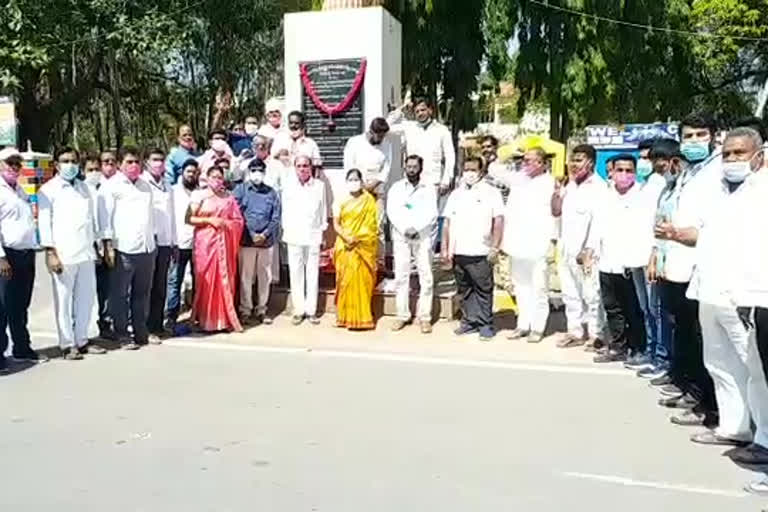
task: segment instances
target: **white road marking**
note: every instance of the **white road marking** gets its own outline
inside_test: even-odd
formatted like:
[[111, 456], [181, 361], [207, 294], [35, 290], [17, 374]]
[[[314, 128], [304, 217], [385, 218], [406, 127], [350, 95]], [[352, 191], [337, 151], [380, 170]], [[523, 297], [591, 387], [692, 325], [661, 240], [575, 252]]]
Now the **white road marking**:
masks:
[[743, 498], [749, 495], [744, 492], [734, 491], [722, 489], [716, 489], [679, 484], [673, 484], [664, 482], [642, 481], [629, 478], [610, 475], [604, 475], [576, 472], [566, 472], [562, 475], [569, 477], [598, 481], [632, 487], [648, 488], [681, 492], [702, 494], [736, 498]]
[[632, 376], [632, 373], [621, 369], [603, 369], [586, 367], [515, 362], [481, 360], [445, 357], [430, 357], [388, 353], [363, 352], [294, 347], [281, 347], [254, 345], [240, 345], [212, 342], [176, 340], [168, 340], [163, 343], [174, 347], [193, 348], [211, 350], [249, 351], [267, 353], [303, 353], [311, 357], [338, 358], [411, 363], [433, 365], [484, 368], [493, 368], [557, 373], [595, 375], [608, 376]]
[[[634, 373], [618, 368], [605, 368], [505, 361], [496, 361], [443, 357], [433, 357], [402, 354], [333, 350], [308, 347], [284, 347], [257, 345], [241, 345], [221, 342], [184, 339], [164, 340], [164, 345], [175, 347], [199, 349], [286, 354], [304, 354], [311, 356], [323, 358], [352, 359], [397, 362], [444, 366], [508, 369], [513, 370], [568, 374], [596, 375], [601, 376], [632, 376]], [[58, 339], [57, 333], [53, 332], [39, 331], [30, 333], [33, 338]]]

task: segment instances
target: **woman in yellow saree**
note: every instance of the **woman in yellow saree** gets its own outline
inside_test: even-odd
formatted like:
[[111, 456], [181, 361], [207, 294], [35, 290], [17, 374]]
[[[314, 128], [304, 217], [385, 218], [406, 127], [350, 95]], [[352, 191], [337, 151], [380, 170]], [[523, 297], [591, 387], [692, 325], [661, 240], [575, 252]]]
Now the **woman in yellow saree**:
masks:
[[372, 296], [376, 282], [378, 233], [377, 210], [376, 200], [371, 194], [362, 189], [362, 176], [359, 170], [353, 168], [347, 172], [346, 181], [349, 192], [349, 196], [341, 200], [334, 208], [334, 227], [338, 236], [334, 248], [334, 261], [336, 272], [336, 290], [337, 326], [353, 330], [373, 329], [375, 326], [371, 309]]

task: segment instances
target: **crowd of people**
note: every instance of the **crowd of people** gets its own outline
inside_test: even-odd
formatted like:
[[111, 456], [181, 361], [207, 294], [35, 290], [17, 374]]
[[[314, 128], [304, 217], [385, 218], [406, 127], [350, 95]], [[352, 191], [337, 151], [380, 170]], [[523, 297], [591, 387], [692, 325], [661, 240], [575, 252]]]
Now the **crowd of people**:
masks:
[[[557, 343], [560, 348], [585, 347], [598, 363], [620, 362], [660, 389], [660, 405], [682, 410], [670, 420], [679, 425], [708, 427], [692, 435], [692, 442], [733, 447], [732, 459], [748, 464], [768, 464], [768, 277], [763, 264], [768, 258], [768, 171], [764, 171], [764, 135], [757, 126], [735, 126], [718, 145], [714, 123], [707, 116], [691, 115], [680, 124], [680, 138], [642, 141], [638, 154], [617, 154], [609, 160], [607, 180], [596, 173], [596, 150], [581, 144], [570, 151], [565, 180], [554, 177], [546, 151], [534, 146], [511, 164], [497, 160], [498, 141], [489, 135], [481, 141], [481, 156], [464, 157], [460, 177], [454, 178], [455, 152], [449, 129], [434, 119], [429, 103], [419, 99], [409, 106], [414, 119], [405, 119], [402, 108], [374, 120], [366, 132], [349, 140], [344, 151], [345, 191], [332, 199], [317, 143], [306, 135], [303, 113], [291, 112], [284, 127], [278, 105], [268, 104], [267, 124], [248, 117], [241, 129], [211, 131], [206, 152], [199, 153], [191, 127], [178, 129], [178, 146], [169, 152], [128, 148], [82, 159], [73, 148], [60, 148], [55, 155], [56, 174], [38, 193], [38, 222], [18, 181], [22, 157], [13, 147], [0, 150], [0, 368], [4, 369], [9, 329], [14, 359], [37, 361], [43, 357], [31, 349], [27, 320], [35, 273], [36, 228], [52, 280], [59, 343], [66, 360], [105, 352], [97, 340], [113, 340], [129, 351], [177, 333], [185, 274], [190, 267], [194, 288], [190, 325], [204, 332], [242, 331], [245, 327], [273, 323], [268, 311], [271, 286], [278, 277], [281, 242], [288, 258], [293, 325], [318, 323], [318, 288], [321, 254], [330, 225], [336, 237], [331, 253], [336, 276], [336, 325], [355, 331], [375, 328], [371, 300], [386, 257], [385, 240], [392, 240], [397, 315], [390, 328], [398, 332], [415, 320], [409, 306], [411, 274], [415, 265], [420, 287], [415, 319], [422, 333], [432, 332], [435, 257], [454, 273], [462, 316], [455, 335], [477, 334], [482, 341], [494, 339], [494, 267], [505, 254], [518, 305], [517, 326], [506, 337], [534, 343], [542, 342], [550, 313], [547, 256], [555, 245], [568, 331]], [[390, 184], [390, 169], [395, 159], [393, 137], [400, 137], [405, 146], [404, 177]], [[98, 325], [98, 337], [90, 334], [91, 323]]]

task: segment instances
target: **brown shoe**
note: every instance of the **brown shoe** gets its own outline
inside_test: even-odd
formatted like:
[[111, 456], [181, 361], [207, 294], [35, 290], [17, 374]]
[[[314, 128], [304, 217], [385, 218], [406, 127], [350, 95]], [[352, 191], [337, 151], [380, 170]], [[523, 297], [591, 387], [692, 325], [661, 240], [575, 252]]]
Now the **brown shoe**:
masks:
[[398, 319], [393, 322], [390, 328], [392, 332], [398, 332], [402, 330], [406, 327], [408, 323], [407, 321]]
[[431, 322], [426, 321], [422, 321], [421, 323], [420, 321], [420, 329], [422, 334], [428, 334], [432, 333], [433, 328]]

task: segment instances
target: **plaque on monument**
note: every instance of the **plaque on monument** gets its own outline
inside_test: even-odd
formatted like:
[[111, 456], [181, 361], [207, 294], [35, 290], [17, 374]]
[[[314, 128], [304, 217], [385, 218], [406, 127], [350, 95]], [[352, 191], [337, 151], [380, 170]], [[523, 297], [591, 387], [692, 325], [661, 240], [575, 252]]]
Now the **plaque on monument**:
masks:
[[[318, 143], [324, 168], [343, 169], [343, 151], [348, 139], [364, 132], [364, 108], [363, 87], [359, 87], [355, 97], [347, 109], [341, 112], [330, 115], [320, 110], [304, 86], [302, 90], [302, 107], [306, 121], [306, 134]], [[303, 62], [304, 66], [317, 98], [327, 105], [338, 105], [343, 102], [353, 90], [364, 63], [363, 59], [343, 59]]]

